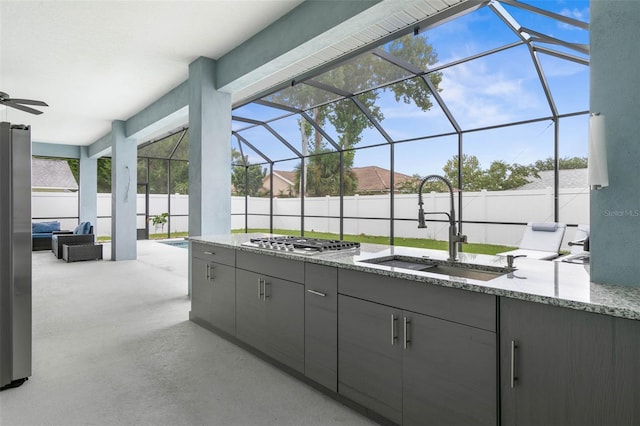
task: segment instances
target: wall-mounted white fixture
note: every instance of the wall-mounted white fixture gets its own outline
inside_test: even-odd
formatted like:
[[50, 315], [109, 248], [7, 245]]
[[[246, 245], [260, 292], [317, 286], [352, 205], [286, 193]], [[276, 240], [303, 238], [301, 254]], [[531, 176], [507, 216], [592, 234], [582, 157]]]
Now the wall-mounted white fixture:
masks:
[[596, 190], [609, 186], [608, 174], [606, 144], [605, 129], [605, 117], [599, 113], [591, 113], [589, 123], [589, 141], [588, 164], [588, 182], [591, 189]]

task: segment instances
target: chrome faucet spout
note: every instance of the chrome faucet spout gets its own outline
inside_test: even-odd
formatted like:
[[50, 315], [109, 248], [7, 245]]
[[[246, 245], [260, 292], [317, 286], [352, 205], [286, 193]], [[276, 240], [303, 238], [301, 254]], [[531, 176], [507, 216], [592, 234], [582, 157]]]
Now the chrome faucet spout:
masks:
[[[426, 228], [425, 217], [426, 214], [443, 214], [447, 216], [449, 220], [449, 261], [457, 261], [457, 243], [467, 243], [467, 237], [457, 232], [455, 210], [454, 204], [453, 189], [451, 184], [445, 177], [438, 175], [429, 175], [422, 180], [419, 186], [418, 193], [418, 203], [419, 207], [418, 214], [418, 228]], [[450, 212], [425, 212], [423, 206], [423, 200], [422, 193], [425, 182], [437, 180], [443, 182], [448, 188], [450, 196]]]

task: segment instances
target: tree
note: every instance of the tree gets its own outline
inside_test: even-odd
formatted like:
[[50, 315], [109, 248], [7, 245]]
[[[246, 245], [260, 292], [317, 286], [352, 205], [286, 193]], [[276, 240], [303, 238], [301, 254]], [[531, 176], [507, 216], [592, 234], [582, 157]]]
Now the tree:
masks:
[[97, 159], [97, 189], [98, 193], [112, 193], [111, 182], [111, 168], [112, 163], [110, 157], [103, 157]]
[[[328, 150], [323, 150], [309, 158], [309, 164], [307, 165], [306, 182], [306, 192], [308, 196], [318, 196], [335, 195], [339, 194], [340, 182], [339, 183], [340, 171], [339, 153], [332, 152]], [[357, 189], [357, 177], [350, 168], [345, 170], [343, 186], [345, 195], [354, 195]], [[296, 167], [296, 181], [300, 182], [300, 166]]]
[[264, 178], [266, 177], [266, 172], [260, 165], [251, 165], [246, 154], [244, 157], [236, 150], [232, 148], [232, 163], [233, 161], [231, 181], [234, 189], [233, 193], [236, 195], [260, 196]]
[[[498, 191], [512, 189], [519, 187], [529, 182], [531, 178], [539, 177], [536, 169], [533, 165], [526, 166], [515, 163], [511, 165], [500, 160], [493, 161], [490, 165], [488, 169], [482, 169], [476, 156], [463, 154], [462, 161], [462, 189], [466, 191], [478, 191], [484, 189], [491, 191]], [[447, 178], [451, 182], [453, 187], [458, 187], [458, 157], [456, 154], [452, 159], [448, 160], [443, 169]]]
[[[477, 157], [464, 154], [463, 153], [462, 160], [463, 190], [472, 191], [477, 190], [477, 186], [482, 185], [483, 176], [483, 172]], [[443, 168], [446, 177], [451, 183], [453, 188], [459, 188], [458, 171], [458, 155], [455, 155], [452, 159], [448, 160]]]
[[[565, 157], [559, 159], [559, 169], [578, 169], [587, 168], [588, 161], [588, 157]], [[539, 160], [534, 163], [534, 167], [539, 171], [554, 170], [555, 166], [553, 158], [549, 157], [544, 160]]]
[[[111, 193], [111, 157], [102, 157], [97, 160], [97, 193]], [[80, 168], [78, 159], [66, 159], [67, 162], [77, 182], [80, 183]]]
[[[430, 90], [421, 77], [407, 80], [388, 86], [383, 85], [398, 78], [397, 67], [382, 64], [379, 58], [369, 53], [318, 76], [313, 80], [325, 85], [358, 94], [351, 99], [347, 98], [332, 102], [334, 95], [327, 91], [319, 90], [311, 85], [299, 84], [288, 90], [283, 90], [270, 96], [270, 101], [287, 105], [306, 111], [315, 125], [321, 128], [330, 123], [338, 135], [336, 142], [338, 149], [343, 151], [344, 185], [344, 194], [354, 194], [357, 187], [356, 176], [351, 172], [355, 153], [353, 149], [361, 140], [363, 131], [374, 126], [357, 104], [361, 105], [375, 120], [382, 121], [384, 117], [377, 103], [380, 91], [392, 90], [397, 101], [412, 102], [425, 111], [432, 107]], [[307, 194], [317, 196], [340, 193], [339, 178], [335, 178], [321, 182], [316, 177], [327, 177], [340, 170], [340, 155], [325, 155], [333, 149], [315, 128], [304, 120], [299, 120], [302, 154], [309, 157], [305, 169]], [[410, 34], [387, 44], [385, 48], [388, 53], [425, 71], [437, 61], [437, 55], [425, 36], [414, 36]], [[437, 91], [442, 77], [442, 73], [431, 73], [428, 78]], [[296, 174], [297, 186], [300, 187], [301, 176], [299, 167]], [[369, 90], [374, 87], [383, 87], [378, 90]]]
[[419, 186], [423, 178], [418, 174], [412, 174], [411, 178], [400, 181], [396, 186], [396, 193], [415, 194], [418, 192]]

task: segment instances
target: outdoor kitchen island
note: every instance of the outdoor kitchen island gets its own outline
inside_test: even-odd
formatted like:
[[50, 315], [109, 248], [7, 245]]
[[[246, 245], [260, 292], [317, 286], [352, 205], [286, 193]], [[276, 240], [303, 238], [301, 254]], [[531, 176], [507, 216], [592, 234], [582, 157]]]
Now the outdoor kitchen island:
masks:
[[[506, 268], [505, 258], [460, 252], [459, 262], [476, 265], [474, 272], [451, 270], [454, 276], [428, 272], [440, 269], [447, 271], [447, 252], [372, 244], [313, 254], [300, 254], [285, 246], [261, 247], [247, 245], [251, 238], [270, 234], [235, 234], [190, 238], [192, 309], [189, 319], [267, 359], [279, 367], [380, 422], [407, 425], [513, 425], [561, 424], [566, 425], [640, 425], [640, 288], [590, 284], [587, 265], [516, 258], [515, 270]], [[435, 262], [422, 270], [421, 264]]]

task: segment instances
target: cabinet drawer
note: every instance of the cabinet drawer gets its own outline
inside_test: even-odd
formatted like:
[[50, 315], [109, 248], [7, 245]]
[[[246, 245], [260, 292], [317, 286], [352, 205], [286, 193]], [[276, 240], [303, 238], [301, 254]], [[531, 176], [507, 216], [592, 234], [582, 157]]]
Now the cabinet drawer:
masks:
[[338, 289], [339, 293], [439, 318], [464, 324], [495, 332], [496, 328], [496, 296], [449, 288], [358, 271], [343, 269], [338, 270]]
[[227, 248], [213, 245], [191, 242], [191, 253], [192, 257], [198, 258], [203, 260], [210, 261], [231, 266], [235, 266], [235, 250], [231, 248]]
[[303, 261], [292, 260], [269, 255], [265, 255], [239, 250], [237, 253], [237, 267], [246, 270], [256, 272], [260, 274], [300, 283], [304, 283], [304, 265]]

